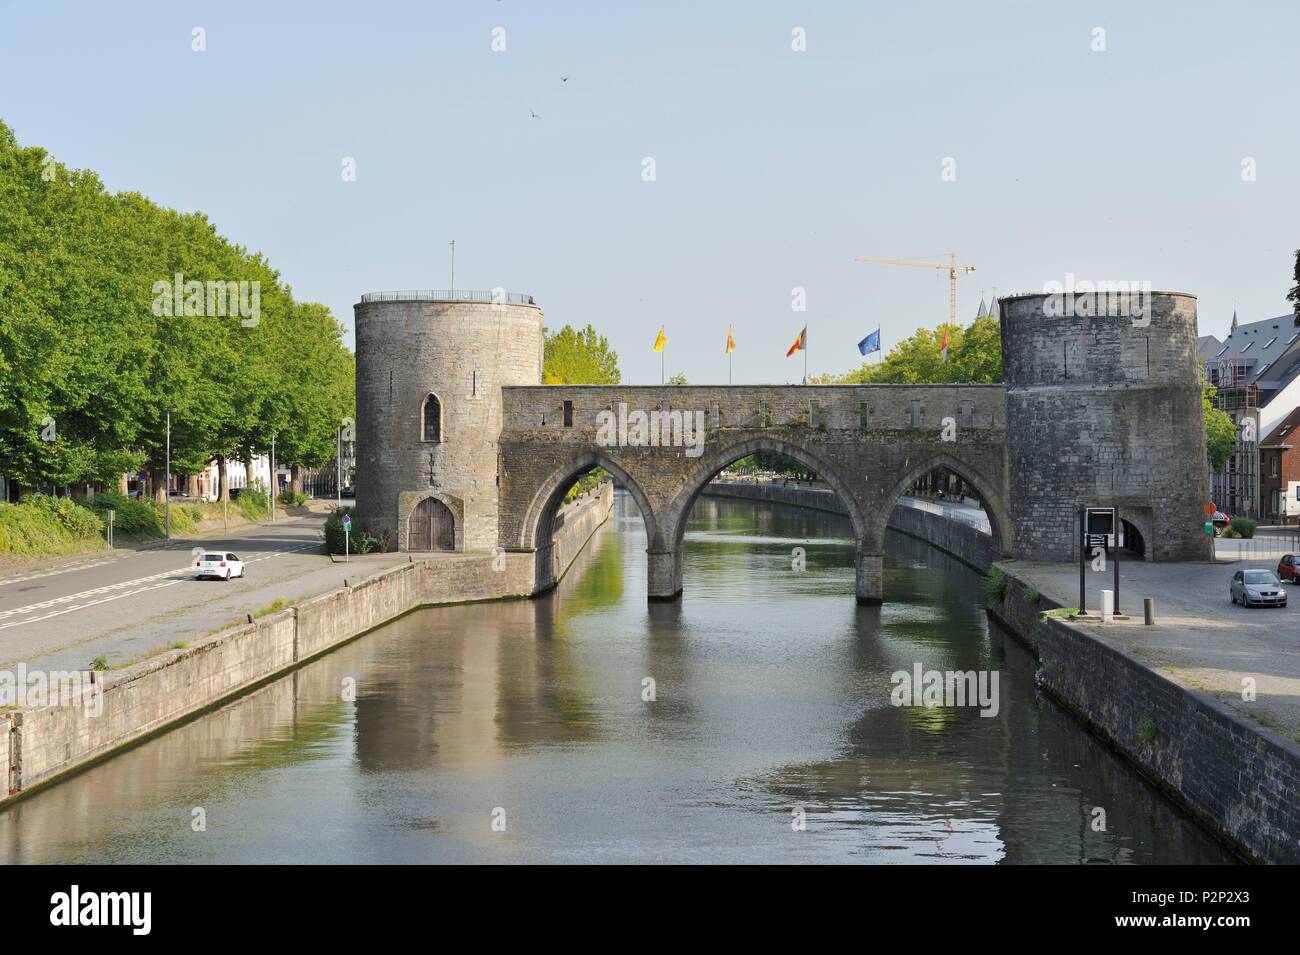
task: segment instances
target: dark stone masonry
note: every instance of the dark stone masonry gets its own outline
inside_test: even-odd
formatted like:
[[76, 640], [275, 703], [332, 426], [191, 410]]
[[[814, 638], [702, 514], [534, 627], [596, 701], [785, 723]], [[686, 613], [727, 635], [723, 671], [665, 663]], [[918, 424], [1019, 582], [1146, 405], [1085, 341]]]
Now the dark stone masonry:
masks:
[[489, 549], [531, 553], [545, 576], [556, 510], [575, 479], [596, 465], [606, 468], [635, 498], [647, 523], [650, 598], [670, 600], [682, 592], [680, 544], [692, 502], [720, 469], [757, 450], [781, 451], [815, 471], [844, 502], [857, 536], [857, 597], [865, 603], [882, 600], [883, 532], [899, 495], [928, 470], [948, 467], [974, 488], [986, 505], [998, 556], [1067, 561], [1077, 554], [1079, 506], [1119, 506], [1127, 539], [1142, 539], [1147, 560], [1207, 559], [1210, 545], [1200, 530], [1208, 486], [1196, 351], [1196, 306], [1190, 294], [1149, 292], [1141, 316], [1057, 314], [1048, 295], [1011, 296], [1000, 301], [1005, 382], [997, 385], [665, 386], [542, 386], [542, 311], [525, 296], [484, 302], [472, 292], [432, 301], [427, 292], [366, 295], [357, 307], [358, 455], [368, 479], [358, 487], [358, 507], [366, 527], [395, 530], [403, 550]]

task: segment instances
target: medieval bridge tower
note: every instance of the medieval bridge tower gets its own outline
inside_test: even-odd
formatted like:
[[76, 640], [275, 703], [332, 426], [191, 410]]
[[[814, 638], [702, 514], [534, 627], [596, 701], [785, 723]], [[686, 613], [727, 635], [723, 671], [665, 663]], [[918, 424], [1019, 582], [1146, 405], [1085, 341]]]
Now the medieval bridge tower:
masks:
[[498, 439], [502, 429], [502, 386], [541, 384], [544, 340], [542, 311], [530, 296], [495, 292], [406, 291], [368, 294], [355, 306], [357, 425], [357, 513], [362, 528], [394, 534], [402, 551], [491, 550], [498, 541]]
[[[503, 549], [534, 554], [545, 572], [555, 514], [571, 482], [596, 464], [608, 469], [636, 500], [646, 524], [651, 598], [669, 599], [681, 592], [682, 539], [692, 503], [715, 472], [755, 449], [779, 450], [821, 474], [846, 504], [856, 532], [857, 599], [873, 603], [882, 599], [884, 528], [899, 494], [928, 469], [946, 467], [962, 476], [984, 501], [999, 552], [1032, 560], [1065, 561], [1077, 555], [1079, 506], [1119, 506], [1126, 542], [1139, 541], [1146, 560], [1206, 559], [1210, 546], [1201, 529], [1208, 482], [1196, 346], [1196, 298], [1183, 293], [1149, 292], [1140, 318], [1052, 307], [1044, 294], [1012, 296], [1000, 300], [1004, 384], [996, 385], [666, 386], [541, 386], [544, 340], [542, 311], [528, 296], [465, 292], [397, 292], [365, 295], [356, 307], [358, 511], [363, 528], [393, 532], [404, 551]], [[703, 432], [694, 456], [681, 447], [611, 447], [600, 437], [601, 416], [638, 411], [689, 414]]]

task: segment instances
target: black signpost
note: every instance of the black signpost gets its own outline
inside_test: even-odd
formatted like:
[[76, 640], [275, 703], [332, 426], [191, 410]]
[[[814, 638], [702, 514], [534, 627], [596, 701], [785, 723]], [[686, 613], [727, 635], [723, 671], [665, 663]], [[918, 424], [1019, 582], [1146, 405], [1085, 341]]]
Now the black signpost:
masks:
[[[1079, 589], [1079, 616], [1086, 616], [1086, 564], [1094, 539], [1109, 553], [1113, 566], [1113, 596], [1112, 615], [1120, 617], [1120, 577], [1119, 544], [1120, 522], [1117, 507], [1090, 507], [1082, 506], [1079, 511], [1080, 538]], [[1114, 539], [1114, 548], [1109, 546], [1109, 539]], [[1095, 525], [1099, 528], [1099, 533], [1092, 532]]]

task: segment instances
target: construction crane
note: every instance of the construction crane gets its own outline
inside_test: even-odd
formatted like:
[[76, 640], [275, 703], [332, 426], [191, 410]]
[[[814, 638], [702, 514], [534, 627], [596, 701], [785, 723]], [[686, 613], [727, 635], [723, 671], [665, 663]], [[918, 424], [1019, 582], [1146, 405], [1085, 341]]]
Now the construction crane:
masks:
[[893, 259], [862, 257], [857, 257], [855, 261], [872, 264], [878, 264], [908, 266], [948, 270], [950, 281], [950, 324], [957, 325], [957, 281], [959, 273], [964, 273], [968, 274], [976, 270], [974, 266], [964, 265], [959, 265], [955, 253], [950, 253], [950, 263], [945, 264], [906, 259]]

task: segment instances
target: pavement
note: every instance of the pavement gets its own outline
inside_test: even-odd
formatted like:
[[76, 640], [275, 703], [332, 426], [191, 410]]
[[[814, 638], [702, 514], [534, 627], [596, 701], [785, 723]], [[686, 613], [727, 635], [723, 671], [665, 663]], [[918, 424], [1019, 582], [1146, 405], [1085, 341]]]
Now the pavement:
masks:
[[[1244, 608], [1229, 601], [1229, 582], [1237, 569], [1260, 568], [1275, 570], [1282, 545], [1291, 539], [1289, 534], [1271, 542], [1263, 540], [1259, 549], [1271, 552], [1268, 558], [1196, 563], [1156, 563], [1120, 560], [1120, 608], [1130, 617], [1104, 625], [1093, 621], [1082, 626], [1131, 650], [1137, 657], [1182, 685], [1206, 691], [1244, 715], [1300, 742], [1300, 584], [1283, 584], [1290, 595], [1287, 608]], [[1006, 560], [1001, 565], [1034, 583], [1043, 594], [1070, 608], [1079, 606], [1078, 564], [1045, 564]], [[1086, 585], [1088, 608], [1095, 614], [1100, 606], [1100, 591], [1113, 586], [1113, 567], [1108, 565], [1104, 573], [1087, 571]], [[1155, 598], [1155, 626], [1143, 625], [1143, 597]], [[1243, 700], [1243, 678], [1255, 679], [1256, 701]], [[1221, 554], [1235, 553], [1237, 541], [1219, 541]]]
[[900, 496], [897, 504], [927, 511], [967, 524], [984, 533], [991, 533], [991, 526], [986, 513], [980, 506], [964, 501], [926, 499], [907, 496]]
[[[309, 514], [145, 548], [118, 549], [89, 557], [12, 569], [0, 576], [0, 670], [11, 670], [21, 661], [31, 668], [54, 669], [85, 668], [101, 654], [111, 666], [122, 666], [180, 642], [188, 642], [231, 625], [279, 600], [295, 602], [342, 586], [344, 579], [364, 577], [409, 559], [406, 553], [354, 555], [348, 564], [324, 554], [321, 534], [325, 514]], [[246, 563], [245, 577], [229, 581], [193, 579], [191, 551], [194, 547], [232, 551]]]

